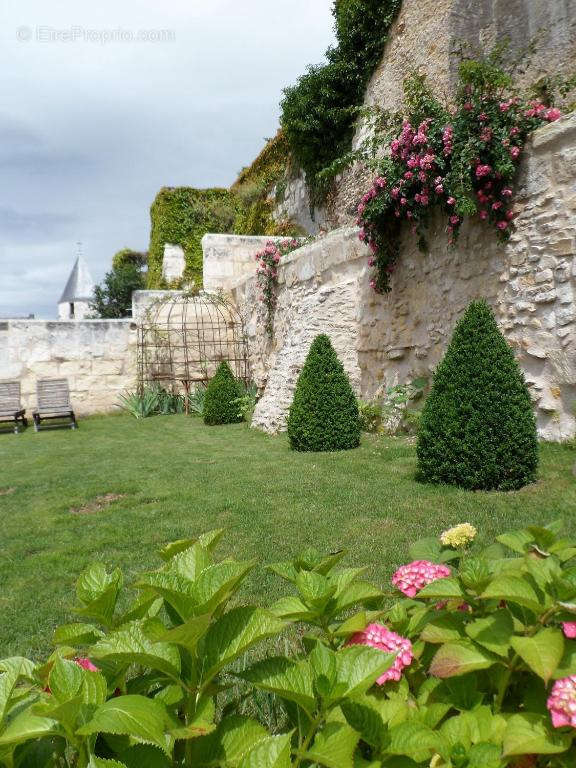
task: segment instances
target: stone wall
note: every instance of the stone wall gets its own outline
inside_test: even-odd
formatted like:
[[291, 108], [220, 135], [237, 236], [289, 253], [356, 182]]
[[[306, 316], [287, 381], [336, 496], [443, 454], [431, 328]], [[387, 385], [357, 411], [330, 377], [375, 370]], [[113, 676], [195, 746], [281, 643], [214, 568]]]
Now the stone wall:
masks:
[[255, 411], [254, 424], [269, 431], [282, 430], [298, 373], [315, 334], [329, 333], [358, 393], [369, 398], [382, 386], [405, 382], [418, 375], [430, 375], [441, 358], [458, 318], [472, 299], [485, 297], [493, 307], [500, 325], [525, 372], [537, 410], [540, 433], [546, 439], [562, 440], [574, 436], [576, 425], [572, 409], [576, 400], [576, 131], [576, 113], [536, 131], [523, 163], [516, 200], [518, 214], [515, 233], [507, 246], [500, 245], [491, 229], [479, 222], [466, 222], [456, 247], [449, 249], [441, 223], [431, 225], [428, 254], [420, 253], [410, 233], [405, 234], [399, 267], [393, 277], [391, 292], [385, 296], [374, 295], [368, 284], [367, 249], [359, 243], [354, 228], [339, 229], [290, 254], [280, 268], [278, 301], [273, 339], [266, 335], [254, 277], [246, 278], [231, 291], [246, 320], [254, 376], [264, 393]]
[[[515, 76], [517, 86], [528, 89], [545, 76], [567, 76], [576, 73], [576, 0], [403, 0], [400, 12], [390, 31], [389, 38], [382, 59], [369, 84], [365, 95], [364, 106], [377, 106], [385, 110], [398, 110], [403, 102], [403, 79], [412, 71], [423, 73], [438, 96], [448, 102], [456, 81], [458, 61], [452, 53], [463, 41], [479, 52], [490, 51], [496, 41], [509, 37], [511, 46], [509, 56], [511, 60], [534, 39], [537, 46], [535, 53]], [[333, 194], [328, 199], [325, 210], [318, 210], [310, 220], [309, 205], [299, 177], [288, 184], [284, 206], [295, 221], [312, 234], [316, 234], [319, 226], [330, 229], [352, 224], [355, 218], [358, 201], [369, 185], [373, 175], [356, 165], [338, 177]], [[360, 120], [353, 143], [355, 150], [367, 135], [365, 124]]]
[[253, 274], [255, 267], [255, 254], [264, 248], [268, 241], [280, 241], [286, 239], [281, 237], [232, 235], [223, 234], [207, 234], [202, 238], [203, 258], [203, 285], [206, 290], [228, 290], [242, 278]]
[[129, 320], [43, 321], [39, 320], [0, 321], [0, 379], [12, 379], [21, 381], [23, 404], [30, 414], [36, 405], [35, 389], [37, 379], [63, 377], [68, 379], [73, 407], [79, 415], [113, 410], [117, 407], [119, 394], [127, 389], [134, 388], [136, 380], [136, 325]]

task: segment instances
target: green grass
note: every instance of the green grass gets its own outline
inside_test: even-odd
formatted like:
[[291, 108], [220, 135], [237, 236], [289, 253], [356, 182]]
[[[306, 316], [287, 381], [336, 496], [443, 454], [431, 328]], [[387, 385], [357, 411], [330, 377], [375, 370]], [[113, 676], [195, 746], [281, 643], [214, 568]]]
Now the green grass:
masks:
[[[127, 584], [142, 569], [159, 565], [156, 550], [166, 542], [223, 526], [229, 530], [220, 551], [241, 558], [257, 557], [262, 564], [288, 558], [310, 544], [326, 551], [348, 548], [348, 564], [367, 565], [370, 577], [382, 583], [406, 557], [409, 543], [422, 536], [436, 534], [456, 522], [469, 521], [478, 527], [483, 538], [526, 523], [541, 523], [564, 516], [569, 530], [575, 534], [576, 486], [572, 470], [576, 454], [565, 446], [543, 445], [539, 483], [514, 493], [468, 492], [453, 488], [420, 485], [414, 481], [415, 449], [409, 440], [364, 436], [361, 449], [335, 454], [303, 454], [290, 451], [286, 437], [269, 437], [240, 425], [207, 428], [197, 419], [171, 415], [139, 421], [123, 415], [85, 419], [77, 432], [61, 430], [0, 436], [0, 489], [14, 489], [0, 496], [0, 657], [19, 653], [37, 658], [49, 650], [53, 627], [71, 618], [75, 579], [84, 567], [95, 560], [123, 568]], [[283, 587], [277, 578], [260, 568], [254, 572], [242, 597], [267, 604], [277, 597]], [[99, 511], [81, 515], [70, 511], [106, 493], [125, 494], [122, 499]]]

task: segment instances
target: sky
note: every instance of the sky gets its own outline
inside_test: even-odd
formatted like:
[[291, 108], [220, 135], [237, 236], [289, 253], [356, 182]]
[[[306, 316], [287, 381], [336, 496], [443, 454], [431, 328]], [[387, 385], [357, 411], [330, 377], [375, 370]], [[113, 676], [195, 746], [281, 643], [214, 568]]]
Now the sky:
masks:
[[308, 64], [320, 62], [333, 37], [330, 0], [100, 0], [3, 0], [0, 13], [0, 315], [34, 313], [39, 318], [54, 318], [58, 301], [75, 258], [78, 240], [95, 282], [99, 282], [110, 267], [113, 254], [124, 246], [146, 251], [149, 238], [149, 207], [161, 186], [230, 186], [240, 169], [250, 163], [277, 129], [282, 88], [295, 82]]

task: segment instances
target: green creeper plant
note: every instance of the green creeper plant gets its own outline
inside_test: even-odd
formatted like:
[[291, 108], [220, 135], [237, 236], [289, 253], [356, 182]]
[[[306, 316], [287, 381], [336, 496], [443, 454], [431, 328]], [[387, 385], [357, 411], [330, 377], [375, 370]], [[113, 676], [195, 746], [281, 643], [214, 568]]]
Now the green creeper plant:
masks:
[[359, 446], [361, 429], [358, 404], [348, 378], [327, 335], [318, 335], [312, 344], [297, 383], [288, 418], [288, 434], [292, 448], [299, 451], [333, 451], [351, 449]]
[[450, 484], [473, 490], [515, 490], [535, 480], [538, 463], [538, 443], [535, 419], [527, 386], [511, 349], [499, 330], [492, 311], [485, 301], [476, 301], [471, 303], [457, 326], [445, 356], [436, 372], [432, 389], [423, 409], [418, 436], [418, 479], [425, 482]]
[[244, 393], [242, 385], [234, 376], [227, 361], [223, 361], [219, 366], [216, 373], [207, 386], [204, 398], [203, 411], [203, 418], [206, 425], [218, 425], [242, 422], [244, 417], [238, 404], [238, 400], [243, 397]]

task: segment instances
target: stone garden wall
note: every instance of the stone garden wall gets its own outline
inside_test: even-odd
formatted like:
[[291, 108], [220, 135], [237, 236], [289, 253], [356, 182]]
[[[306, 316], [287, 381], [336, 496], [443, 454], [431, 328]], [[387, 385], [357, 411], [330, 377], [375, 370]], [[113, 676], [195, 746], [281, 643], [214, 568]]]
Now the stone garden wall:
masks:
[[494, 308], [499, 324], [516, 353], [528, 381], [535, 404], [541, 437], [560, 441], [574, 435], [576, 425], [573, 413], [576, 391], [576, 118], [575, 113], [536, 132], [524, 158], [516, 200], [516, 232], [507, 246], [499, 245], [492, 231], [481, 223], [466, 222], [456, 248], [449, 249], [442, 226], [431, 227], [428, 254], [420, 253], [409, 233], [404, 238], [401, 258], [388, 295], [379, 297], [370, 290], [366, 248], [358, 242], [355, 228], [339, 229], [288, 255], [279, 272], [279, 293], [273, 338], [267, 336], [254, 276], [227, 285], [246, 319], [254, 377], [264, 391], [254, 417], [254, 424], [272, 432], [283, 428], [295, 382], [313, 337], [322, 331], [330, 335], [359, 395], [371, 398], [381, 386], [402, 383], [418, 375], [430, 375], [441, 357], [457, 320], [471, 299], [485, 297]]
[[0, 379], [12, 379], [21, 381], [23, 404], [30, 413], [36, 407], [35, 387], [38, 378], [64, 377], [68, 379], [73, 406], [79, 415], [113, 410], [117, 407], [119, 393], [134, 388], [136, 380], [136, 325], [130, 320], [100, 320], [64, 321], [21, 320], [0, 322]]

